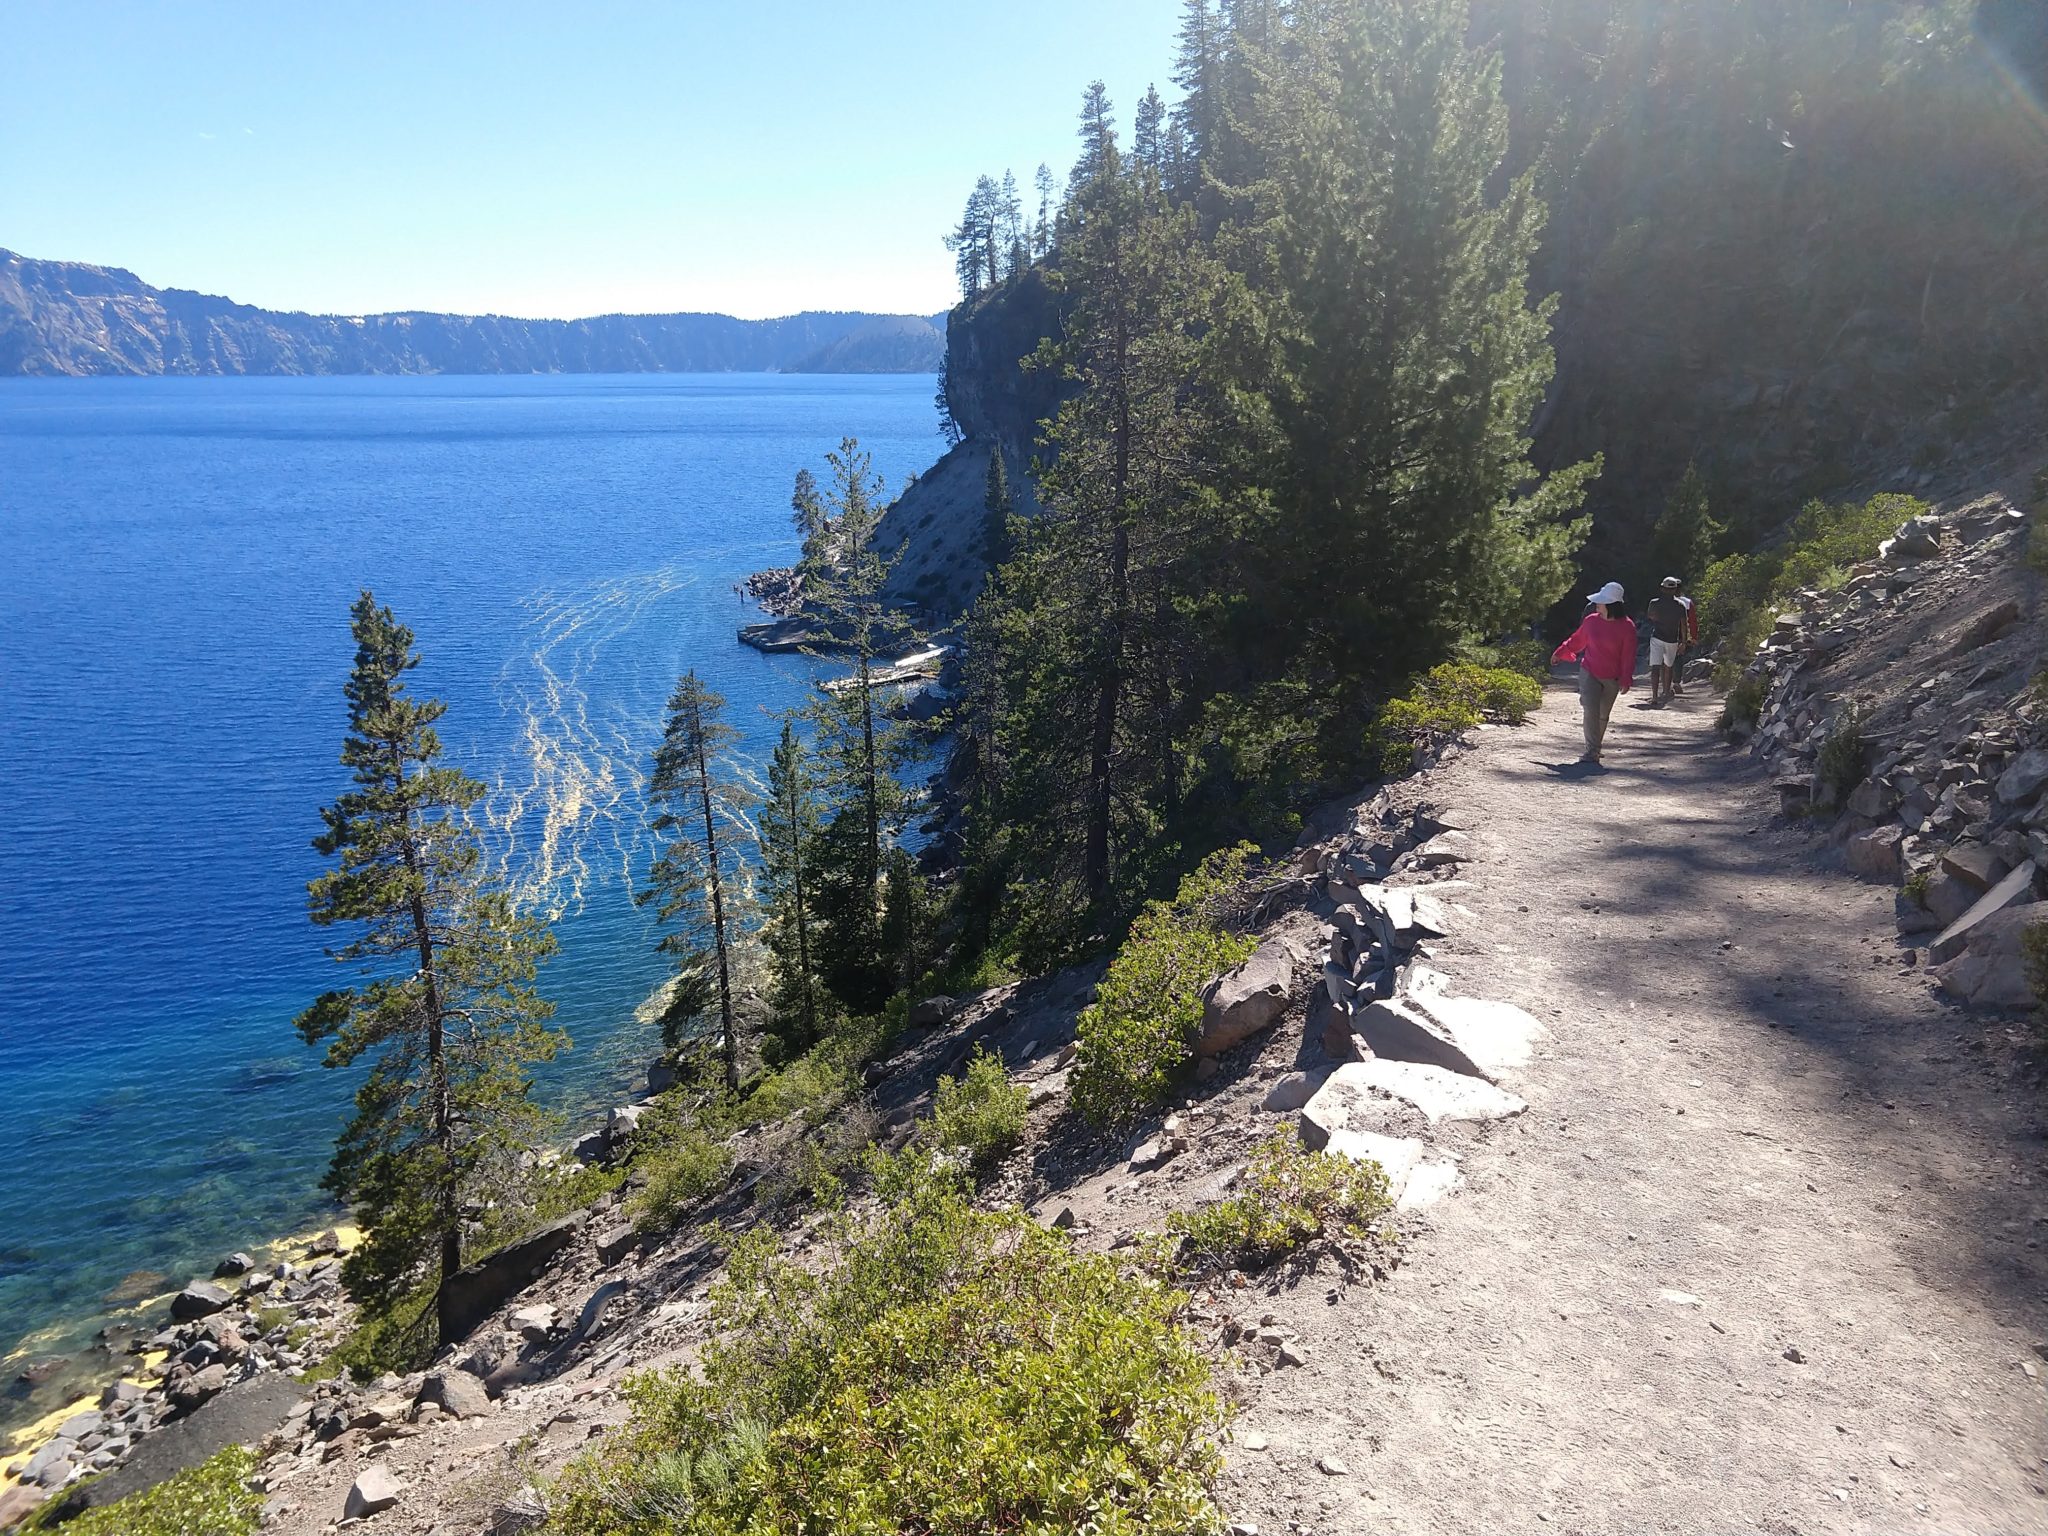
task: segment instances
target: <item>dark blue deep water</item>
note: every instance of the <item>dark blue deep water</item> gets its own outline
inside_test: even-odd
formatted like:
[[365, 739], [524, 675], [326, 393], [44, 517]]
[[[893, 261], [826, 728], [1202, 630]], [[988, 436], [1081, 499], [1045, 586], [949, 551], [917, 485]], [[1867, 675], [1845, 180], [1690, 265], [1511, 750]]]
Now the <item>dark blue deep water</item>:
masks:
[[541, 1081], [550, 1102], [589, 1106], [629, 1087], [651, 1054], [651, 1033], [632, 1018], [663, 972], [629, 888], [648, 864], [639, 790], [668, 689], [693, 664], [725, 695], [758, 756], [805, 685], [808, 665], [736, 646], [737, 579], [790, 557], [790, 480], [851, 433], [895, 488], [940, 452], [930, 377], [631, 376], [521, 378], [0, 381], [0, 1050], [0, 1357], [0, 1385], [27, 1355], [61, 1351], [132, 1271], [186, 1278], [227, 1250], [330, 1218], [316, 1188], [348, 1088], [291, 1033], [293, 1014], [341, 977], [303, 913], [318, 808], [340, 790], [348, 604], [367, 585], [415, 630], [423, 661], [414, 688], [445, 699], [448, 758], [489, 784], [492, 853], [526, 897], [558, 913], [560, 952], [541, 980], [576, 1045]]

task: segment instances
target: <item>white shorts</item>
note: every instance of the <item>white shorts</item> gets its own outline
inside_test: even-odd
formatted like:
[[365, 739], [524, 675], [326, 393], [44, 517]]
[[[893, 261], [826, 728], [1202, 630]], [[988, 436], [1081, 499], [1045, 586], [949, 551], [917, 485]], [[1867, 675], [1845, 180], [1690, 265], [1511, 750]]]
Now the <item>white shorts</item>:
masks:
[[1681, 642], [1668, 642], [1652, 637], [1649, 646], [1649, 665], [1653, 667], [1677, 666]]

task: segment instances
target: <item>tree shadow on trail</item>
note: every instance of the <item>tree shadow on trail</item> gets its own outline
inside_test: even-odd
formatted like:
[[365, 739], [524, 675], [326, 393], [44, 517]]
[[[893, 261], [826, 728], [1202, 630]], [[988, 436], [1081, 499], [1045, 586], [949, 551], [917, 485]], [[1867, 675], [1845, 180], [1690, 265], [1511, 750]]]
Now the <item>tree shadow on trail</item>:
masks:
[[[1894, 1243], [1918, 1273], [1982, 1296], [2016, 1325], [2040, 1322], [2044, 1266], [2008, 1225], [2032, 1215], [2031, 1201], [1993, 1168], [2031, 1169], [2040, 1162], [2041, 1106], [1978, 1054], [2008, 1020], [1961, 1010], [1932, 996], [1917, 971], [1904, 970], [1876, 889], [1854, 881], [1817, 827], [1784, 820], [1771, 801], [1769, 772], [1685, 723], [1682, 712], [1651, 716], [1614, 744], [1606, 773], [1578, 771], [1531, 756], [1501, 754], [1478, 768], [1525, 830], [1533, 860], [1504, 878], [1520, 884], [1537, 874], [1548, 888], [1551, 912], [1597, 928], [1597, 943], [1547, 945], [1553, 975], [1593, 1013], [1622, 1008], [1681, 1037], [1688, 1012], [1709, 1010], [1737, 1026], [1739, 1051], [1696, 1062], [1772, 1097], [1792, 1092], [1846, 1127], [1871, 1159], [1890, 1163], [1945, 1219], [1900, 1225]], [[1554, 801], [1560, 784], [1598, 776], [1602, 793]]]

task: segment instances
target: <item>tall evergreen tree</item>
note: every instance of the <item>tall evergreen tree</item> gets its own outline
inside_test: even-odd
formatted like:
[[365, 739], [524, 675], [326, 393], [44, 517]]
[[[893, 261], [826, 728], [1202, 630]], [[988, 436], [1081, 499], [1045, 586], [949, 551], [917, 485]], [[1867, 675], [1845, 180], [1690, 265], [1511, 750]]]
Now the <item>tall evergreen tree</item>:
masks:
[[1011, 543], [1010, 522], [1015, 513], [1014, 502], [1009, 486], [1004, 454], [1000, 444], [992, 444], [985, 482], [982, 552], [984, 563], [992, 570], [1009, 559]]
[[662, 740], [655, 750], [647, 797], [656, 813], [651, 824], [657, 838], [665, 838], [636, 901], [653, 907], [667, 929], [658, 946], [676, 962], [676, 977], [661, 1022], [665, 1044], [673, 1050], [687, 1043], [690, 1024], [716, 1009], [716, 1048], [724, 1083], [729, 1092], [739, 1086], [739, 1029], [734, 1005], [733, 954], [741, 936], [739, 841], [746, 834], [745, 810], [753, 798], [720, 758], [739, 735], [722, 717], [726, 701], [691, 670], [682, 675], [670, 699]]
[[819, 844], [818, 907], [826, 922], [820, 945], [820, 966], [831, 990], [852, 1006], [874, 1006], [886, 996], [886, 967], [879, 950], [879, 901], [885, 851], [903, 807], [903, 793], [894, 776], [904, 754], [903, 728], [879, 710], [873, 680], [878, 657], [909, 636], [882, 596], [889, 566], [872, 543], [881, 515], [882, 482], [856, 440], [848, 437], [828, 458], [832, 479], [824, 494], [838, 532], [838, 563], [815, 597], [836, 643], [853, 662], [852, 675], [821, 687], [812, 704], [827, 820]]
[[1212, 326], [1219, 273], [1196, 239], [1192, 209], [1158, 209], [1110, 142], [1095, 180], [1077, 192], [1088, 212], [1066, 236], [1055, 280], [1069, 306], [1060, 344], [1044, 348], [1038, 366], [1060, 368], [1078, 388], [1049, 424], [1047, 438], [1058, 454], [1040, 480], [1042, 514], [1001, 577], [1001, 599], [990, 608], [1001, 673], [990, 707], [1000, 712], [1006, 861], [1027, 876], [1051, 945], [1108, 919], [1145, 881], [1159, 820], [1180, 794], [1180, 751], [1199, 672], [1196, 626], [1232, 517], [1203, 480], [1213, 443], [1200, 337]]
[[1055, 191], [1055, 179], [1049, 166], [1041, 162], [1034, 176], [1034, 182], [1038, 197], [1038, 209], [1032, 237], [1032, 254], [1034, 258], [1041, 258], [1048, 254], [1053, 244], [1053, 212], [1052, 201]]
[[374, 1312], [385, 1310], [422, 1283], [438, 1284], [436, 1314], [441, 1341], [451, 1337], [449, 1278], [462, 1267], [465, 1209], [487, 1195], [481, 1185], [493, 1166], [527, 1145], [546, 1123], [530, 1100], [526, 1065], [551, 1057], [567, 1038], [546, 1025], [554, 1010], [532, 988], [538, 963], [554, 951], [551, 934], [484, 876], [480, 849], [466, 814], [485, 792], [479, 782], [439, 762], [441, 701], [410, 698], [404, 676], [419, 663], [411, 632], [364, 590], [350, 612], [357, 656], [345, 690], [350, 721], [341, 756], [354, 785], [321, 813], [326, 829], [312, 845], [339, 865], [308, 884], [309, 915], [318, 926], [353, 925], [358, 933], [331, 955], [367, 974], [361, 985], [326, 993], [296, 1019], [296, 1029], [308, 1044], [326, 1043], [326, 1066], [369, 1065], [323, 1185], [354, 1208], [366, 1239], [345, 1261], [344, 1277], [353, 1298]]
[[1092, 81], [1084, 93], [1078, 133], [1082, 148], [1070, 174], [1067, 196], [1071, 199], [1100, 180], [1116, 152], [1116, 132], [1113, 108], [1103, 81]]
[[1276, 431], [1267, 473], [1280, 514], [1263, 549], [1279, 559], [1272, 578], [1284, 591], [1290, 572], [1315, 574], [1293, 601], [1303, 642], [1294, 669], [1314, 687], [1347, 703], [1328, 719], [1335, 730], [1365, 702], [1357, 689], [1439, 659], [1463, 635], [1500, 633], [1535, 618], [1564, 589], [1584, 523], [1573, 519], [1597, 463], [1571, 467], [1538, 484], [1527, 456], [1529, 425], [1552, 371], [1547, 329], [1552, 305], [1529, 303], [1527, 273], [1542, 214], [1526, 178], [1491, 192], [1506, 144], [1496, 62], [1465, 46], [1463, 0], [1389, 0], [1369, 6], [1299, 0], [1264, 42], [1239, 37], [1252, 95], [1242, 117], [1266, 175], [1252, 190], [1258, 222], [1231, 247], [1255, 283], [1263, 357], [1247, 380], [1269, 404]]
[[1696, 464], [1690, 462], [1653, 529], [1650, 545], [1650, 569], [1642, 573], [1641, 590], [1650, 590], [1650, 584], [1674, 574], [1691, 583], [1703, 575], [1722, 527], [1711, 517], [1707, 485]]
[[1174, 118], [1182, 129], [1189, 159], [1198, 165], [1215, 139], [1219, 114], [1222, 110], [1223, 28], [1215, 12], [1214, 0], [1183, 0], [1183, 16], [1179, 31], [1174, 76], [1183, 93]]
[[767, 911], [767, 940], [773, 970], [775, 1024], [772, 1032], [779, 1059], [789, 1059], [817, 1041], [823, 1033], [814, 943], [818, 844], [821, 822], [815, 764], [790, 722], [785, 722], [767, 774], [767, 791], [758, 814], [763, 890]]
[[1149, 86], [1135, 113], [1132, 148], [1132, 159], [1138, 167], [1148, 170], [1163, 182], [1167, 170], [1165, 130], [1166, 108], [1155, 87]]

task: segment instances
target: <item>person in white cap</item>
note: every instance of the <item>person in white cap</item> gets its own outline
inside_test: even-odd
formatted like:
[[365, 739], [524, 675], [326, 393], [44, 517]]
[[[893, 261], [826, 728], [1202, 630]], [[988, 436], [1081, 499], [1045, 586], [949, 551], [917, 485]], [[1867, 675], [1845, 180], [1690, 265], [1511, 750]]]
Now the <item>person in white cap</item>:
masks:
[[1580, 685], [1585, 749], [1581, 762], [1599, 766], [1602, 742], [1618, 694], [1631, 686], [1637, 648], [1637, 626], [1621, 613], [1625, 593], [1620, 583], [1610, 581], [1588, 597], [1595, 609], [1553, 653], [1552, 664], [1573, 659], [1581, 664]]
[[1679, 595], [1681, 583], [1678, 577], [1667, 577], [1662, 581], [1660, 593], [1647, 604], [1645, 616], [1650, 626], [1649, 667], [1652, 690], [1651, 705], [1658, 708], [1667, 703], [1676, 691], [1677, 676], [1689, 615], [1688, 606]]

